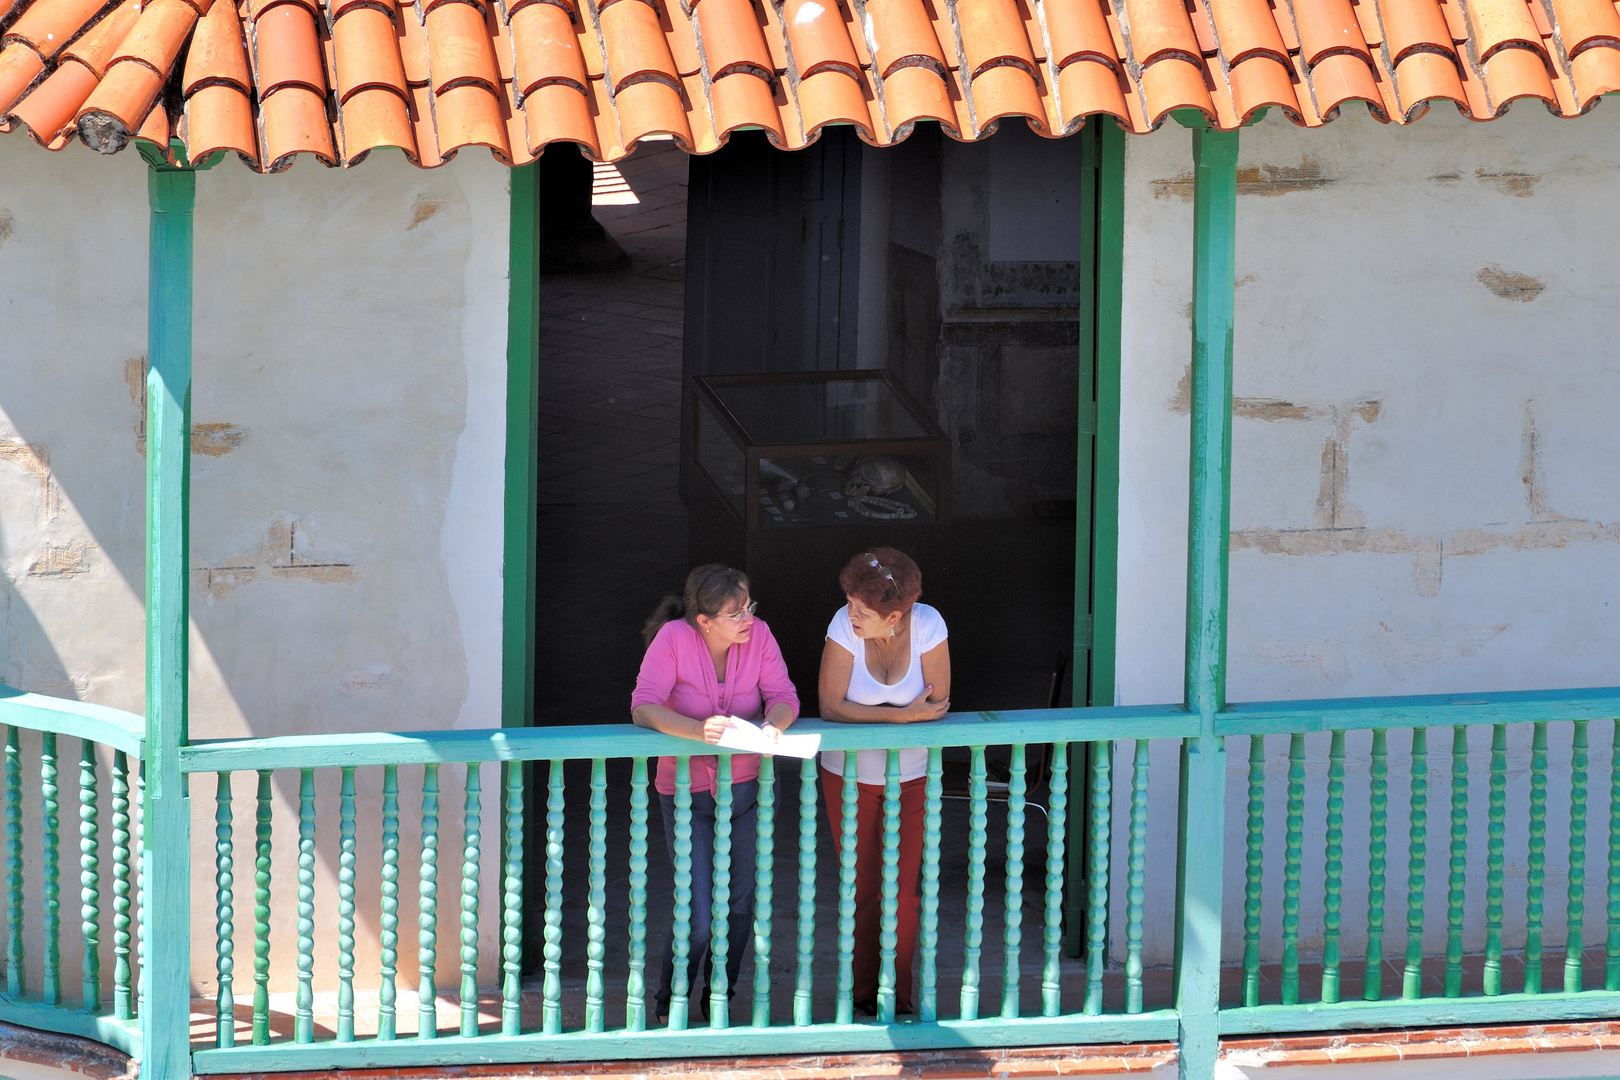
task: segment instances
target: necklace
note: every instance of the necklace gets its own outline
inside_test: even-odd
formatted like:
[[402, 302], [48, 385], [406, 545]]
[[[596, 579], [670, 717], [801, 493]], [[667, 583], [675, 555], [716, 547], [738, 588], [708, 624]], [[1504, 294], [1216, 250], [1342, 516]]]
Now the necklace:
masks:
[[865, 517], [880, 520], [908, 520], [917, 517], [917, 511], [904, 503], [895, 500], [873, 495], [859, 495], [848, 498], [847, 505], [857, 513]]

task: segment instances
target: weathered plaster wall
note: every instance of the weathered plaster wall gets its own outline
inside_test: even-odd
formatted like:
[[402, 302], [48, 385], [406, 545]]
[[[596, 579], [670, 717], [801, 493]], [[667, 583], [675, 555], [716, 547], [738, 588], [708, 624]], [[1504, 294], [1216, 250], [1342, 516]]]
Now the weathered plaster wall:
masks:
[[[1490, 125], [1474, 125], [1443, 108], [1406, 131], [1383, 126], [1353, 112], [1323, 130], [1303, 131], [1276, 116], [1243, 133], [1239, 171], [1229, 697], [1248, 700], [1593, 686], [1620, 684], [1620, 443], [1611, 420], [1620, 407], [1614, 304], [1620, 264], [1606, 239], [1620, 222], [1610, 191], [1620, 176], [1620, 109], [1564, 124], [1523, 106]], [[1190, 134], [1173, 124], [1127, 143], [1118, 692], [1121, 703], [1177, 701], [1182, 697], [1192, 219]], [[1344, 949], [1351, 956], [1365, 938], [1368, 736], [1352, 735], [1349, 745]], [[1431, 737], [1428, 951], [1443, 948], [1449, 731]], [[1507, 925], [1522, 926], [1529, 731], [1513, 730], [1510, 743]], [[1397, 949], [1404, 919], [1406, 732], [1391, 735], [1388, 950]], [[1265, 952], [1278, 953], [1286, 739], [1269, 741]], [[1227, 941], [1241, 946], [1246, 740], [1231, 741], [1229, 757]], [[1154, 751], [1150, 866], [1174, 866], [1175, 754], [1169, 745]], [[1570, 727], [1554, 725], [1549, 794], [1549, 872], [1566, 852]], [[1322, 851], [1328, 737], [1308, 739], [1305, 851]], [[1488, 733], [1473, 733], [1470, 863], [1482, 872]], [[1320, 942], [1323, 864], [1308, 856], [1303, 872], [1306, 949]], [[1148, 890], [1149, 955], [1168, 961], [1171, 889]], [[1483, 872], [1468, 882], [1467, 947], [1483, 947]], [[1548, 941], [1562, 941], [1564, 876], [1547, 875]], [[1607, 776], [1610, 734], [1606, 723], [1591, 730], [1593, 778]], [[1608, 837], [1594, 824], [1589, 859], [1598, 859]]]
[[[254, 176], [232, 161], [199, 176], [196, 206], [192, 544], [192, 736], [202, 738], [318, 732], [499, 726], [508, 171], [477, 154], [430, 173], [383, 154], [351, 174], [302, 165], [279, 177]], [[136, 154], [102, 160], [77, 147], [57, 156], [12, 138], [0, 141], [0, 371], [0, 681], [139, 711], [142, 704], [143, 459], [142, 398], [146, 319], [146, 174]], [[278, 977], [291, 972], [298, 777], [277, 774], [273, 957]], [[213, 782], [193, 783], [197, 926], [212, 925]], [[337, 774], [320, 776], [317, 893], [323, 907], [335, 903]], [[377, 777], [361, 773], [360, 880], [375, 885], [380, 835]], [[248, 866], [254, 778], [240, 775], [234, 785], [239, 866]], [[444, 835], [460, 837], [462, 769], [444, 775]], [[360, 941], [376, 940], [376, 900], [362, 894]], [[318, 944], [318, 977], [335, 970], [335, 933]], [[419, 806], [420, 769], [401, 776], [402, 803]], [[192, 962], [200, 986], [208, 985], [213, 957], [200, 951]], [[401, 893], [415, 896], [414, 872], [405, 872]]]

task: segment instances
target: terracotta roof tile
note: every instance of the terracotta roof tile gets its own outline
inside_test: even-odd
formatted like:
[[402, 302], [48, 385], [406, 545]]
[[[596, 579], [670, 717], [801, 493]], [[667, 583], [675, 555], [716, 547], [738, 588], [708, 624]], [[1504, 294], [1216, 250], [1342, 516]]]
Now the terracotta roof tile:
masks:
[[[259, 159], [251, 105], [246, 93], [234, 85], [220, 83], [202, 86], [188, 97], [181, 129], [189, 154], [200, 161], [219, 151], [234, 151], [252, 167], [256, 167]], [[220, 0], [216, 8], [230, 8], [229, 0]]]
[[60, 148], [73, 129], [77, 112], [99, 81], [95, 72], [85, 64], [75, 61], [64, 63], [16, 108], [10, 118], [23, 127], [41, 144], [53, 148]]
[[854, 124], [864, 139], [881, 145], [907, 138], [916, 122], [938, 122], [956, 139], [980, 139], [1006, 117], [1023, 117], [1043, 135], [1072, 134], [1090, 117], [1110, 114], [1135, 133], [1149, 131], [1175, 109], [1196, 109], [1227, 129], [1270, 107], [1312, 128], [1360, 102], [1380, 121], [1407, 124], [1445, 100], [1476, 121], [1498, 117], [1520, 98], [1534, 98], [1562, 117], [1577, 116], [1620, 87], [1620, 14], [1612, 0], [554, 0], [125, 0], [0, 0], [0, 131], [20, 130], [54, 150], [76, 137], [99, 151], [116, 153], [134, 137], [162, 144], [177, 136], [192, 159], [230, 150], [263, 172], [285, 168], [302, 153], [329, 165], [353, 165], [379, 146], [397, 147], [420, 166], [435, 167], [467, 147], [485, 147], [502, 162], [526, 163], [553, 141], [577, 142], [595, 160], [616, 160], [649, 135], [668, 133], [692, 152], [710, 152], [740, 128], [763, 128], [781, 147], [802, 147], [830, 124]]
[[359, 91], [379, 88], [391, 91], [396, 95], [402, 108], [407, 98], [407, 84], [398, 42], [399, 35], [392, 14], [376, 8], [351, 5], [333, 22], [332, 37], [337, 98], [340, 105], [346, 104]]

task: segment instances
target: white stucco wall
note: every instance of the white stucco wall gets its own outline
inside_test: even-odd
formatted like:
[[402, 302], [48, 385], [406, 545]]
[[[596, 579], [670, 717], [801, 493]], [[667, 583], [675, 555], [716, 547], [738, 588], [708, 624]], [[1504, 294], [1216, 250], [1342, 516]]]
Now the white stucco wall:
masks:
[[[442, 169], [424, 172], [385, 152], [351, 174], [304, 163], [277, 177], [253, 175], [233, 160], [198, 176], [195, 227], [192, 737], [499, 726], [508, 203], [506, 168], [472, 152]], [[142, 708], [143, 460], [141, 387], [146, 339], [147, 169], [134, 152], [104, 160], [77, 146], [57, 155], [15, 138], [0, 139], [0, 552], [0, 682], [138, 711]], [[297, 774], [277, 774], [274, 959], [278, 975], [292, 970]], [[213, 783], [194, 782], [197, 926], [212, 922]], [[322, 905], [335, 902], [337, 775], [322, 775], [316, 887]], [[250, 867], [253, 777], [236, 777], [238, 868]], [[462, 769], [445, 768], [442, 828], [459, 851]], [[361, 813], [361, 881], [375, 881], [380, 825], [376, 812]], [[238, 875], [238, 933], [251, 935], [251, 875]], [[335, 934], [322, 935], [317, 972], [324, 981], [335, 966]], [[375, 902], [362, 896], [360, 942], [375, 941]], [[402, 803], [419, 805], [419, 770], [401, 770]], [[192, 964], [199, 988], [209, 986], [213, 956], [200, 949]], [[361, 805], [375, 806], [380, 778], [361, 775]], [[250, 951], [239, 939], [239, 980]]]
[[[1353, 110], [1323, 130], [1303, 131], [1276, 114], [1242, 134], [1239, 170], [1229, 690], [1232, 701], [1620, 685], [1620, 438], [1612, 422], [1620, 407], [1614, 297], [1620, 289], [1620, 258], [1609, 241], [1620, 220], [1611, 192], [1620, 175], [1620, 110], [1601, 109], [1573, 123], [1522, 105], [1503, 119], [1479, 126], [1442, 107], [1409, 129], [1388, 128]], [[1117, 700], [1128, 705], [1182, 699], [1192, 225], [1190, 133], [1173, 124], [1127, 143]], [[1177, 758], [1168, 744], [1153, 753], [1148, 866], [1166, 870], [1146, 891], [1149, 962], [1169, 961]], [[1354, 957], [1365, 941], [1368, 734], [1349, 737], [1343, 949]], [[1307, 739], [1302, 948], [1320, 950], [1328, 736]], [[1450, 731], [1431, 735], [1427, 952], [1444, 949]], [[1571, 735], [1567, 723], [1552, 726], [1546, 914], [1548, 941], [1562, 943]], [[1408, 733], [1391, 734], [1387, 956], [1404, 947]], [[1241, 956], [1247, 739], [1229, 741], [1226, 916], [1228, 960]], [[1523, 925], [1529, 730], [1511, 730], [1506, 870], [1508, 938]], [[1268, 742], [1264, 954], [1279, 954], [1286, 738]], [[1482, 948], [1488, 732], [1472, 733], [1466, 947]], [[1592, 726], [1590, 866], [1601, 866], [1605, 846], [1610, 725]], [[1122, 747], [1115, 789], [1128, 788], [1129, 759]]]

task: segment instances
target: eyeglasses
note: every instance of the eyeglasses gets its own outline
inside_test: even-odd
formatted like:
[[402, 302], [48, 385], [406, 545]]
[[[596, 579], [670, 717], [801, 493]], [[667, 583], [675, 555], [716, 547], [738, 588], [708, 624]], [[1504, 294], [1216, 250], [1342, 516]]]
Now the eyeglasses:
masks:
[[735, 623], [739, 623], [748, 618], [752, 618], [757, 610], [758, 602], [756, 601], [749, 604], [745, 607], [732, 614], [717, 614], [712, 618], [727, 619]]
[[893, 574], [888, 568], [884, 567], [874, 554], [869, 552], [863, 553], [861, 557], [867, 561], [869, 565], [877, 570], [886, 578], [892, 582], [896, 581]]

